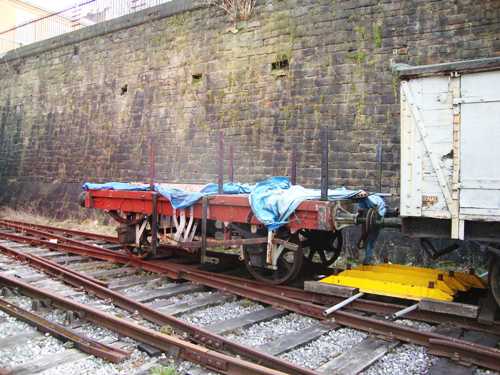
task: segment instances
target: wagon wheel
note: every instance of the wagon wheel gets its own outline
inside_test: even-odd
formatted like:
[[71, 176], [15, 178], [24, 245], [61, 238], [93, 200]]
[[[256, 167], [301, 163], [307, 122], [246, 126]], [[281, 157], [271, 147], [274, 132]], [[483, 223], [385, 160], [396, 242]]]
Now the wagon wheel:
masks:
[[343, 242], [343, 237], [340, 229], [334, 232], [314, 230], [300, 230], [299, 235], [300, 243], [303, 248], [304, 257], [311, 263], [320, 263], [324, 266], [327, 267], [333, 264], [337, 259], [341, 253]]
[[500, 256], [492, 255], [490, 262], [488, 276], [489, 286], [492, 294], [498, 306], [500, 306]]
[[303, 261], [303, 255], [302, 248], [298, 240], [298, 236], [295, 235], [288, 238], [288, 241], [299, 245], [297, 250], [292, 250], [285, 248], [280, 255], [277, 261], [277, 269], [275, 270], [266, 268], [266, 244], [260, 245], [250, 245], [244, 246], [244, 262], [247, 269], [252, 276], [256, 279], [273, 285], [284, 284], [290, 282], [297, 277], [301, 269]]

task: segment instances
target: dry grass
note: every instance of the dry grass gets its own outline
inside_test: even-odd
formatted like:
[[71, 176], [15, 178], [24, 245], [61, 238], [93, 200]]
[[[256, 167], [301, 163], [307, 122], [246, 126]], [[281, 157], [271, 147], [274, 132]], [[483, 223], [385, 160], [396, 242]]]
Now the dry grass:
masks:
[[251, 16], [255, 8], [256, 0], [206, 0], [209, 5], [214, 5], [224, 10], [229, 16], [233, 22], [248, 20]]
[[96, 233], [106, 235], [116, 236], [115, 226], [112, 224], [105, 224], [102, 220], [95, 218], [88, 218], [83, 220], [71, 219], [60, 220], [41, 215], [29, 210], [16, 210], [6, 207], [2, 207], [0, 210], [0, 218], [5, 219], [27, 222], [35, 224], [52, 226], [57, 227], [76, 230]]

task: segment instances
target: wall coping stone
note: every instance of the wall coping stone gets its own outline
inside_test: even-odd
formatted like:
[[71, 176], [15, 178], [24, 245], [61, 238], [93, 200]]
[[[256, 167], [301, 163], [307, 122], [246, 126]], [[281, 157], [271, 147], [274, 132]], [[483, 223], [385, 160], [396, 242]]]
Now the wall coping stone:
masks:
[[0, 58], [0, 64], [19, 59], [39, 54], [104, 35], [140, 25], [144, 23], [153, 21], [206, 7], [207, 5], [198, 0], [172, 0], [172, 1], [152, 7], [90, 26], [54, 37], [27, 45], [10, 51]]

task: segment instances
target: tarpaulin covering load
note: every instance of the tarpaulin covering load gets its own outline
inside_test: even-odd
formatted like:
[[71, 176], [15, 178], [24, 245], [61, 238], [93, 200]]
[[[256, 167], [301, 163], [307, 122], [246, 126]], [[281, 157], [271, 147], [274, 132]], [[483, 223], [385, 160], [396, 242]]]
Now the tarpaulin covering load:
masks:
[[[270, 230], [274, 230], [287, 223], [290, 216], [303, 201], [320, 198], [321, 194], [319, 189], [308, 189], [298, 185], [292, 185], [288, 177], [272, 177], [252, 185], [236, 183], [227, 183], [223, 185], [224, 194], [248, 194], [250, 206], [256, 218]], [[218, 194], [218, 185], [212, 183], [205, 186], [198, 192], [191, 192], [154, 183], [154, 190], [170, 201], [173, 207], [177, 209], [189, 207], [195, 203], [204, 196]], [[111, 190], [144, 191], [150, 190], [150, 185], [144, 184], [131, 184], [115, 182], [100, 184], [86, 183], [82, 186], [84, 190]], [[384, 200], [379, 195], [370, 195], [357, 201], [362, 208], [376, 208], [380, 216], [384, 216], [386, 209]], [[328, 199], [332, 201], [351, 199], [363, 191], [361, 190], [350, 190], [343, 188], [328, 189]]]
[[[249, 199], [252, 210], [257, 218], [271, 230], [274, 230], [287, 223], [290, 216], [303, 201], [308, 200], [320, 199], [322, 192], [318, 189], [307, 189], [300, 185], [292, 185], [290, 181], [287, 177], [272, 177], [256, 184], [249, 195]], [[328, 199], [332, 201], [350, 199], [362, 192], [362, 190], [349, 190], [342, 187], [328, 190]], [[360, 200], [362, 206], [368, 208], [377, 207], [380, 216], [384, 216], [386, 209], [384, 200], [380, 197], [376, 195], [371, 195]]]

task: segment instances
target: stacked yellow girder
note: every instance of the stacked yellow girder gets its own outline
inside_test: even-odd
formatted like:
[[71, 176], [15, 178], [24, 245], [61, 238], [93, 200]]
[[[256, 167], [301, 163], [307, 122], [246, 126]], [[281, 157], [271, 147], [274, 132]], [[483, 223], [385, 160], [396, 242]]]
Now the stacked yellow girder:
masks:
[[393, 264], [371, 265], [361, 266], [343, 271], [341, 273], [324, 278], [320, 282], [324, 283], [356, 288], [361, 292], [415, 300], [428, 299], [451, 301], [458, 292], [464, 292], [474, 288], [486, 288], [485, 284], [479, 277], [472, 273], [455, 272], [438, 269], [415, 267]]

